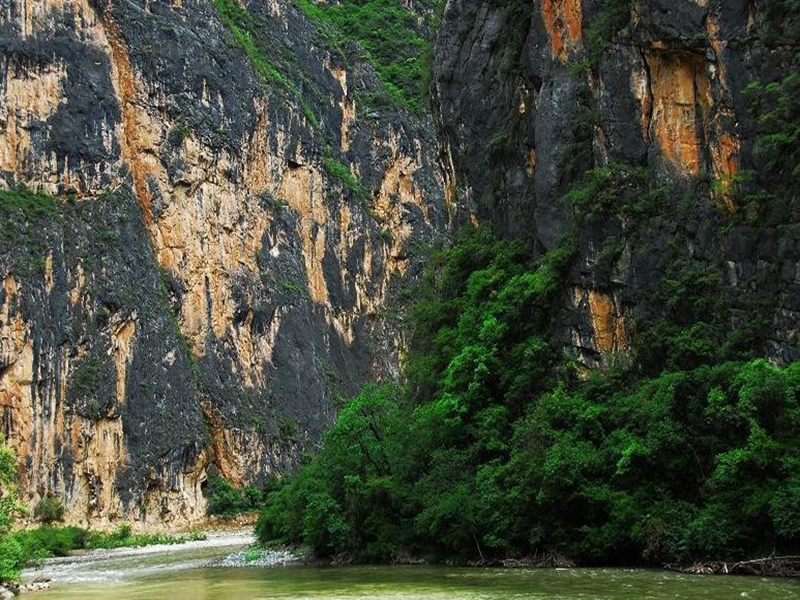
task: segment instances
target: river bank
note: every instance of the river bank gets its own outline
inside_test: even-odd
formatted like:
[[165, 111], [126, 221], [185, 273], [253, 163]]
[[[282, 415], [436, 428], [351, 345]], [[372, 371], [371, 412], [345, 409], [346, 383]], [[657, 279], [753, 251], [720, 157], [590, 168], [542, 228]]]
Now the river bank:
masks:
[[34, 581], [38, 579], [48, 579], [52, 583], [63, 583], [111, 581], [119, 581], [130, 566], [140, 565], [142, 573], [154, 570], [161, 571], [199, 566], [221, 555], [251, 546], [255, 541], [250, 529], [208, 531], [204, 539], [188, 541], [178, 545], [170, 544], [158, 544], [140, 547], [89, 550], [62, 557], [47, 558], [42, 560], [35, 566], [24, 569], [22, 575], [23, 583]]
[[[143, 546], [72, 551], [69, 556], [45, 558], [24, 569], [20, 583], [0, 589], [0, 598], [9, 598], [16, 594], [24, 594], [47, 590], [51, 585], [84, 583], [119, 582], [134, 571], [142, 575], [210, 565], [227, 557], [242, 554], [244, 562], [253, 555], [245, 556], [244, 550], [255, 543], [251, 528], [224, 529], [215, 524], [203, 535], [203, 539], [189, 540], [179, 544], [168, 543]], [[281, 561], [287, 561], [289, 557], [280, 555], [274, 558], [272, 563], [277, 564]], [[256, 557], [266, 565], [259, 552]]]
[[752, 577], [724, 577], [691, 575], [646, 569], [516, 568], [488, 568], [423, 565], [385, 566], [351, 565], [327, 566], [307, 563], [292, 552], [281, 550], [264, 551], [253, 548], [254, 537], [249, 529], [208, 531], [206, 539], [179, 544], [89, 551], [78, 555], [44, 560], [37, 567], [24, 570], [23, 581], [49, 578], [50, 589], [32, 597], [44, 600], [92, 599], [139, 600], [158, 598], [197, 600], [235, 600], [282, 598], [366, 598], [439, 599], [562, 598], [603, 598], [611, 600], [634, 597], [712, 600], [735, 597], [787, 599], [800, 597], [800, 581]]

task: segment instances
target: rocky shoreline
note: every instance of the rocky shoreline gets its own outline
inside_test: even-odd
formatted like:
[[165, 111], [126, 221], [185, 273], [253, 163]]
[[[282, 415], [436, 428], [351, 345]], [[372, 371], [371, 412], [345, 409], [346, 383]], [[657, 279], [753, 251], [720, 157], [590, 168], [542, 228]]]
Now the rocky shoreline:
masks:
[[671, 564], [665, 564], [664, 569], [684, 573], [705, 575], [716, 574], [754, 575], [764, 577], [800, 577], [800, 556], [793, 556], [774, 556], [736, 562], [724, 562], [720, 561], [705, 563], [696, 563], [691, 565]]
[[235, 552], [216, 560], [211, 561], [207, 566], [212, 567], [230, 567], [234, 568], [247, 567], [267, 567], [284, 566], [304, 562], [304, 557], [296, 552], [289, 550], [268, 550], [255, 548], [251, 548]]
[[50, 588], [51, 580], [46, 578], [36, 579], [30, 582], [17, 584], [7, 583], [0, 587], [0, 600], [8, 600], [18, 595], [44, 591]]
[[[248, 550], [255, 542], [251, 528], [230, 530], [212, 530], [207, 532], [205, 539], [185, 542], [181, 544], [158, 544], [150, 546], [92, 550], [69, 556], [44, 559], [34, 566], [25, 569], [22, 574], [22, 581], [18, 584], [8, 584], [0, 588], [0, 600], [5, 600], [19, 595], [46, 590], [51, 584], [81, 582], [123, 578], [134, 572], [140, 573], [145, 567], [137, 567], [139, 559], [162, 555], [166, 557], [186, 556], [178, 560], [170, 561], [158, 568], [177, 569], [195, 567], [238, 566], [244, 564], [263, 565], [284, 564], [289, 560], [290, 552], [276, 552], [274, 558], [268, 551]], [[247, 561], [252, 556], [255, 560]]]

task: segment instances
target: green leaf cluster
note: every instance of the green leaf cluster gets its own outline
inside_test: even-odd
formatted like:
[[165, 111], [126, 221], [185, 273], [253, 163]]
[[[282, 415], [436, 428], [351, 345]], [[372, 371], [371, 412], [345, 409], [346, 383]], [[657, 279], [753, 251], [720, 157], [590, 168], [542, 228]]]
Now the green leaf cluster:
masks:
[[[307, 16], [315, 20], [332, 26], [348, 40], [355, 41], [362, 47], [384, 85], [390, 97], [399, 104], [414, 110], [420, 110], [425, 104], [427, 75], [429, 67], [427, 58], [430, 52], [431, 43], [426, 30], [430, 26], [411, 8], [394, 0], [343, 0], [333, 3], [316, 3], [311, 0], [296, 0], [297, 7]], [[421, 4], [431, 9], [434, 2], [428, 1]]]
[[11, 532], [12, 527], [16, 519], [24, 514], [24, 508], [18, 500], [16, 481], [17, 457], [13, 449], [5, 445], [2, 436], [0, 436], [0, 582], [18, 581], [25, 558], [22, 548]]
[[262, 505], [264, 500], [262, 491], [252, 486], [246, 486], [239, 488], [234, 487], [229, 481], [218, 475], [210, 475], [205, 493], [208, 498], [207, 511], [209, 515], [216, 515], [228, 518], [244, 513], [258, 510]]

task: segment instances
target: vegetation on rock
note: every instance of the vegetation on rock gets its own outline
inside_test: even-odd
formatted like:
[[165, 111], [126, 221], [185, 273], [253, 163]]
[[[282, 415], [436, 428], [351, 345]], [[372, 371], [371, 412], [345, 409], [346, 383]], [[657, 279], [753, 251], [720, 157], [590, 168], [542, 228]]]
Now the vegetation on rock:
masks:
[[416, 4], [430, 15], [437, 2], [433, 0], [425, 0], [411, 4], [403, 4], [390, 0], [345, 0], [334, 3], [316, 3], [310, 0], [296, 0], [297, 7], [308, 17], [331, 26], [346, 40], [357, 42], [363, 49], [379, 76], [392, 100], [413, 110], [420, 110], [425, 104], [427, 96], [427, 58], [430, 52], [430, 17], [424, 17], [413, 9]]
[[213, 0], [221, 19], [249, 59], [255, 72], [262, 78], [264, 83], [270, 85], [275, 85], [287, 92], [298, 102], [305, 117], [312, 126], [319, 127], [319, 120], [296, 84], [290, 79], [269, 59], [267, 53], [261, 48], [264, 41], [257, 24], [250, 13], [239, 5], [235, 0]]
[[29, 219], [34, 219], [42, 217], [54, 217], [57, 213], [57, 204], [54, 198], [44, 193], [31, 190], [24, 186], [20, 186], [8, 189], [0, 189], [0, 208], [5, 212], [13, 214], [19, 212]]
[[244, 513], [257, 511], [263, 505], [264, 493], [253, 486], [245, 486], [241, 488], [236, 488], [226, 479], [218, 475], [210, 475], [208, 482], [208, 486], [205, 492], [208, 498], [208, 506], [207, 511], [209, 515], [215, 515], [228, 518]]
[[608, 49], [617, 33], [629, 23], [631, 16], [631, 0], [602, 0], [600, 4], [601, 8], [599, 13], [587, 27], [584, 36], [586, 50], [590, 63], [596, 64], [604, 51]]
[[[658, 349], [637, 365], [594, 373], [587, 378], [550, 342], [552, 318], [575, 252], [571, 239], [537, 260], [523, 243], [499, 241], [484, 230], [476, 230], [435, 256], [412, 317], [414, 335], [406, 363], [406, 386], [367, 387], [343, 409], [318, 454], [268, 497], [257, 527], [259, 540], [309, 544], [319, 556], [346, 554], [359, 561], [388, 561], [399, 554], [468, 561], [530, 556], [544, 552], [569, 556], [582, 564], [647, 563], [745, 557], [754, 554], [797, 550], [800, 545], [800, 441], [800, 364], [781, 369], [759, 358], [744, 359], [737, 344], [724, 342], [737, 333], [722, 322], [702, 321], [717, 289], [678, 265], [662, 284], [675, 294], [676, 309], [638, 333], [645, 339], [662, 336]], [[620, 169], [593, 173], [587, 182], [618, 182]], [[594, 193], [599, 209], [603, 210], [602, 193]]]
[[744, 96], [748, 101], [751, 114], [755, 117], [757, 134], [754, 151], [759, 170], [746, 172], [739, 177], [746, 181], [757, 180], [760, 188], [753, 190], [753, 184], [748, 185], [750, 193], [745, 196], [745, 201], [749, 201], [756, 214], [764, 212], [762, 205], [783, 207], [777, 213], [778, 222], [793, 223], [792, 211], [797, 212], [797, 190], [800, 183], [800, 75], [797, 70], [800, 65], [800, 53], [796, 53], [786, 66], [788, 74], [768, 82], [757, 80], [751, 82], [744, 90]]
[[65, 510], [64, 505], [60, 498], [53, 496], [46, 496], [39, 501], [34, 509], [34, 516], [37, 521], [47, 525], [51, 525], [58, 521], [63, 521]]

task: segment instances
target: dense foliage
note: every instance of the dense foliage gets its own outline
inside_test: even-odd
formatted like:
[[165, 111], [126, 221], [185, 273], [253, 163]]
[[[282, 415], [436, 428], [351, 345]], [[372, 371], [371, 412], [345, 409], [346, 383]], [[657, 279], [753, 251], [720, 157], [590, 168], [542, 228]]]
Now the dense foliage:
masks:
[[427, 58], [430, 52], [431, 22], [423, 14], [431, 15], [436, 2], [431, 0], [405, 4], [390, 0], [343, 0], [333, 3], [317, 3], [310, 0], [296, 0], [297, 7], [308, 17], [333, 27], [345, 40], [358, 42], [372, 64], [391, 98], [401, 105], [417, 110], [423, 107], [426, 98]]
[[200, 532], [193, 532], [182, 535], [173, 535], [158, 533], [134, 534], [129, 524], [123, 524], [108, 532], [89, 530], [77, 526], [56, 527], [46, 525], [33, 529], [18, 531], [12, 535], [20, 549], [20, 565], [54, 556], [66, 556], [74, 550], [103, 549], [126, 547], [138, 547], [157, 544], [177, 544], [206, 538]]
[[[348, 554], [357, 560], [381, 561], [410, 556], [479, 560], [547, 552], [565, 555], [584, 563], [655, 562], [704, 558], [730, 558], [800, 547], [800, 364], [780, 369], [760, 359], [726, 361], [721, 353], [688, 351], [672, 357], [681, 344], [662, 346], [662, 359], [651, 358], [645, 373], [618, 369], [584, 378], [548, 341], [550, 323], [574, 252], [569, 241], [536, 262], [521, 243], [497, 241], [484, 231], [476, 231], [435, 257], [412, 318], [415, 329], [404, 388], [369, 386], [343, 410], [318, 454], [268, 498], [256, 529], [260, 540], [309, 544], [318, 555]], [[664, 335], [691, 343], [693, 325], [676, 312], [659, 323]], [[683, 301], [693, 304], [715, 287], [681, 289]]]
[[209, 478], [205, 493], [208, 498], [208, 505], [207, 510], [208, 514], [229, 518], [239, 514], [256, 511], [263, 505], [264, 493], [260, 490], [252, 486], [236, 487], [224, 478], [213, 473]]
[[[757, 177], [760, 187], [768, 192], [754, 195], [756, 200], [768, 200], [769, 204], [782, 203], [787, 204], [786, 211], [780, 218], [787, 220], [791, 202], [796, 202], [798, 186], [800, 182], [800, 75], [797, 70], [800, 65], [800, 53], [796, 53], [785, 65], [787, 74], [773, 81], [752, 81], [743, 92], [750, 105], [750, 111], [755, 117], [758, 134], [754, 150], [758, 168]], [[748, 178], [755, 175], [750, 172]]]
[[18, 580], [24, 560], [22, 549], [19, 543], [11, 533], [11, 529], [16, 518], [22, 514], [23, 508], [18, 500], [16, 485], [16, 455], [12, 449], [4, 445], [4, 440], [0, 436], [0, 582], [13, 581]]

